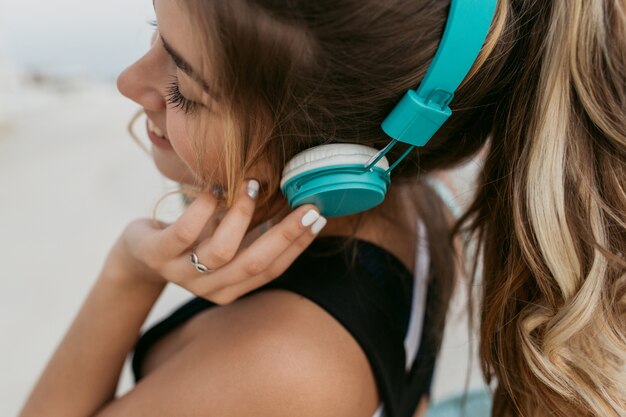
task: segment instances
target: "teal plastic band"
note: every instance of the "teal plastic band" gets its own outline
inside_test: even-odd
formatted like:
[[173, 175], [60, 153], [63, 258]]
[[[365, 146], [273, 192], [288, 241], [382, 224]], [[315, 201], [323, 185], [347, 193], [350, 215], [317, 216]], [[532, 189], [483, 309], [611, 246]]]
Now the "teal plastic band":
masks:
[[415, 146], [424, 146], [451, 115], [451, 111], [447, 105], [443, 109], [432, 102], [428, 103], [413, 90], [409, 90], [406, 94], [389, 115], [382, 123], [382, 128], [385, 133], [396, 140]]
[[383, 122], [382, 129], [390, 137], [414, 146], [424, 146], [452, 114], [448, 105], [452, 99], [456, 90], [464, 80], [478, 56], [488, 34], [495, 12], [497, 0], [452, 0], [444, 34], [434, 58], [424, 78], [416, 91], [410, 89]]
[[463, 81], [477, 58], [486, 38], [494, 16], [497, 0], [452, 0], [447, 25], [440, 46], [428, 70], [417, 91], [419, 96], [425, 98], [431, 96], [438, 90], [453, 94]]

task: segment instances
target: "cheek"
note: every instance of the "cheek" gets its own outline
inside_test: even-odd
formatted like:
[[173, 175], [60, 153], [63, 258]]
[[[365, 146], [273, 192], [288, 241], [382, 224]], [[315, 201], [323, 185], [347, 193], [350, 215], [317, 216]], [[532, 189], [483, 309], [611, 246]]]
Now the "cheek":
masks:
[[[203, 167], [203, 172], [209, 175], [219, 182], [224, 182], [226, 177], [224, 159], [224, 152], [221, 126], [218, 120], [211, 120], [211, 124], [207, 133], [195, 132], [206, 136], [196, 140], [204, 150], [204, 155], [202, 155]], [[174, 112], [167, 117], [167, 135], [177, 155], [183, 160], [190, 170], [194, 169], [195, 152], [191, 142], [192, 134], [194, 134], [194, 126], [189, 123], [183, 113], [178, 114]]]
[[191, 144], [189, 129], [190, 129], [183, 115], [179, 115], [175, 113], [171, 113], [167, 115], [167, 135], [177, 155], [191, 168], [193, 165], [193, 151]]

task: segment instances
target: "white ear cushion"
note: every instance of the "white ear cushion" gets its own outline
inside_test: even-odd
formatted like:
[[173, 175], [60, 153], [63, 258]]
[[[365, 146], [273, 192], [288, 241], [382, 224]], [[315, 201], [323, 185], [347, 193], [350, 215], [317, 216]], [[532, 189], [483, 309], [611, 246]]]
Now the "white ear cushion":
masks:
[[[281, 183], [281, 187], [290, 179], [306, 171], [325, 167], [333, 165], [354, 164], [364, 164], [379, 152], [374, 148], [362, 145], [354, 144], [334, 143], [310, 148], [298, 154], [287, 163], [283, 171]], [[390, 167], [387, 159], [383, 157], [374, 165], [386, 171]]]

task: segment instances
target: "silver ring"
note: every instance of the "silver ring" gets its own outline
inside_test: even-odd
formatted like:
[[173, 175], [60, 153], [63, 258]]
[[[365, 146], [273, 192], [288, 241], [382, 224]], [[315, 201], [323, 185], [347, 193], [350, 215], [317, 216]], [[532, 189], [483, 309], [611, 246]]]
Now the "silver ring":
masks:
[[197, 255], [195, 251], [191, 253], [190, 257], [190, 261], [197, 271], [204, 273], [212, 272], [213, 270], [200, 263]]

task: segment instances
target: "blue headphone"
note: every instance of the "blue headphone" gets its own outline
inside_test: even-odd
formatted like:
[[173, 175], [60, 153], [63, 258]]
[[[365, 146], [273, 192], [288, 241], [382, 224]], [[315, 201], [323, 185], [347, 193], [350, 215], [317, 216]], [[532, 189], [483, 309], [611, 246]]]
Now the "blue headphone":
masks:
[[[452, 0], [444, 34], [434, 58], [417, 90], [409, 90], [383, 122], [381, 126], [384, 132], [393, 139], [382, 151], [363, 145], [337, 143], [313, 147], [298, 154], [288, 162], [283, 171], [280, 186], [292, 209], [304, 204], [315, 204], [320, 210], [321, 214], [327, 217], [343, 216], [368, 210], [382, 203], [390, 183], [390, 172], [417, 146], [424, 146], [452, 114], [449, 105], [455, 92], [466, 76], [479, 54], [494, 16], [497, 0]], [[404, 154], [390, 167], [385, 156], [398, 141], [411, 145]]]

